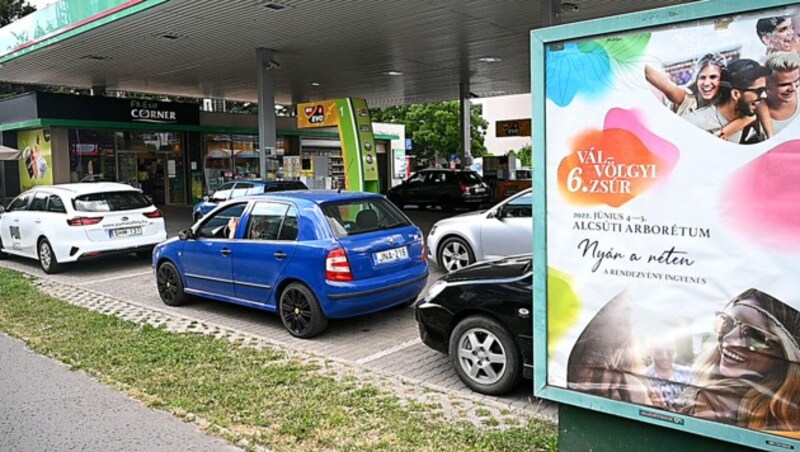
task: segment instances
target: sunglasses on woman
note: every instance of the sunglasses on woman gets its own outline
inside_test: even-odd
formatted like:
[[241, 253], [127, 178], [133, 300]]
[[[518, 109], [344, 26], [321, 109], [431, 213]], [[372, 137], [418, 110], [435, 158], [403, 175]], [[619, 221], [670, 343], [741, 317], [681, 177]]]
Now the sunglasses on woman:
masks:
[[746, 346], [750, 351], [769, 354], [776, 356], [784, 356], [782, 346], [777, 336], [758, 327], [748, 323], [743, 322], [727, 313], [723, 312], [716, 312], [715, 330], [720, 337], [724, 336], [731, 332], [735, 327], [738, 327], [740, 336], [744, 338]]

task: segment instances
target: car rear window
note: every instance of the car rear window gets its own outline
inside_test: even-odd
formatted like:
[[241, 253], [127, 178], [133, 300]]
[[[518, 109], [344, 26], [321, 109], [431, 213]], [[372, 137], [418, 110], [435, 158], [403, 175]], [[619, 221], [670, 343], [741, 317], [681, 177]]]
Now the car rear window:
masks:
[[82, 212], [102, 212], [132, 210], [144, 208], [153, 205], [141, 192], [135, 191], [114, 191], [116, 192], [94, 193], [80, 196], [75, 198], [73, 202], [74, 210]]
[[481, 178], [480, 177], [477, 173], [473, 172], [464, 172], [462, 173], [461, 174], [461, 178], [463, 182], [471, 184], [476, 184], [481, 182]]
[[365, 199], [329, 202], [321, 205], [322, 210], [334, 234], [338, 238], [380, 230], [395, 228], [412, 224], [405, 215], [390, 202], [382, 198]]

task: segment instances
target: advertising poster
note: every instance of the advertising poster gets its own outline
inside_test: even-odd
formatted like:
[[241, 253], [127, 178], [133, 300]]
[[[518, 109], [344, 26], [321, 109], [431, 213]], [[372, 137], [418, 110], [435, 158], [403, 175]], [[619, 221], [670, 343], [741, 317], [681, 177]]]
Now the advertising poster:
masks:
[[596, 409], [608, 400], [606, 407], [627, 409], [628, 417], [730, 440], [753, 440], [753, 445], [800, 449], [800, 279], [793, 274], [800, 268], [800, 53], [800, 6], [790, 5], [609, 34], [544, 44], [545, 154], [543, 202], [546, 258], [536, 260], [546, 286], [546, 362], [544, 387], [560, 388], [561, 400]]
[[19, 132], [17, 137], [18, 147], [22, 152], [19, 168], [21, 190], [25, 191], [37, 185], [49, 185], [53, 184], [52, 168], [52, 155], [49, 130], [45, 129], [36, 129], [27, 131]]

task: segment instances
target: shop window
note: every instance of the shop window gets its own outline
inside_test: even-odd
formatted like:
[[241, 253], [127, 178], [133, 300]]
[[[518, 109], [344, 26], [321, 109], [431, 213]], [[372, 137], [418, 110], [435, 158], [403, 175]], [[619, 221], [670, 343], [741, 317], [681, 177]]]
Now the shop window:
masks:
[[85, 129], [69, 129], [70, 166], [70, 178], [71, 182], [94, 181], [118, 181], [116, 159], [115, 136], [114, 131]]

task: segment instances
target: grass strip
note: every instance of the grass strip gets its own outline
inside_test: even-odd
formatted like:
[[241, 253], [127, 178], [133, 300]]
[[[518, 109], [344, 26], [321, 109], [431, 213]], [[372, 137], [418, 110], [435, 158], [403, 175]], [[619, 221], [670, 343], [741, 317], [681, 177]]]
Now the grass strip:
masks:
[[24, 341], [34, 351], [54, 358], [77, 370], [81, 370], [151, 406], [191, 420], [198, 417], [206, 421], [208, 430], [235, 442], [245, 438], [248, 444], [279, 450], [491, 450], [556, 450], [556, 429], [548, 423], [532, 420], [526, 425], [503, 429], [480, 428], [466, 422], [453, 423], [429, 417], [430, 407], [419, 403], [404, 403], [392, 393], [348, 379], [335, 379], [296, 359], [288, 359], [281, 351], [243, 347], [205, 335], [169, 333], [162, 329], [138, 324], [71, 305], [48, 296], [36, 289], [28, 278], [16, 272], [0, 268], [0, 331]]

